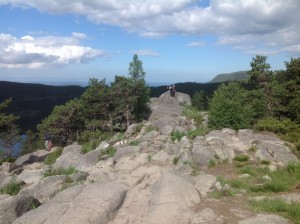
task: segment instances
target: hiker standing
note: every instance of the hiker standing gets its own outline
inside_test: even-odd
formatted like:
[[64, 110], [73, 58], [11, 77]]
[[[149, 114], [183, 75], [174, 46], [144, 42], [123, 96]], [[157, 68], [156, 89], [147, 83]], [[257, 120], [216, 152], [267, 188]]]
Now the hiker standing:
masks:
[[46, 134], [45, 137], [45, 145], [46, 151], [50, 151], [52, 147], [52, 139], [50, 134]]

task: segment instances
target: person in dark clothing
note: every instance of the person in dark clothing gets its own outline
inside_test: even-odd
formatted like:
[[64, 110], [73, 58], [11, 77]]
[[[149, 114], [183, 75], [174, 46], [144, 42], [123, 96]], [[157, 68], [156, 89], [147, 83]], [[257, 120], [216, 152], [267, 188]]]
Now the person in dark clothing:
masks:
[[170, 95], [173, 97], [175, 97], [176, 89], [175, 90], [175, 85], [172, 85], [170, 88]]

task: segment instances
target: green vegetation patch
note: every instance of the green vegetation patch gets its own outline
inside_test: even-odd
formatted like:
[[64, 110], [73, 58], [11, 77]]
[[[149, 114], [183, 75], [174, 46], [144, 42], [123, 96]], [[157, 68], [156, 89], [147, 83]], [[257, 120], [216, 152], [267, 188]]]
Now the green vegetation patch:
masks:
[[178, 140], [179, 142], [184, 135], [185, 137], [185, 133], [183, 132], [181, 132], [177, 130], [175, 132], [174, 130], [171, 134], [171, 137], [172, 141]]
[[281, 120], [271, 117], [267, 118], [264, 118], [258, 121], [255, 126], [255, 129], [261, 131], [269, 131], [271, 132], [285, 134], [291, 132], [297, 128], [297, 126], [289, 119], [283, 119]]
[[[239, 169], [238, 173], [246, 173], [250, 174], [250, 177], [246, 179], [235, 179], [225, 180], [230, 186], [236, 189], [244, 189], [248, 191], [248, 192], [259, 193], [285, 192], [289, 191], [294, 187], [300, 182], [300, 163], [290, 163], [287, 167], [279, 169], [271, 173], [268, 168], [262, 168], [251, 166], [246, 166]], [[266, 176], [266, 175], [270, 177], [270, 180], [266, 180], [262, 177]]]
[[0, 194], [6, 194], [13, 195], [17, 195], [21, 189], [22, 183], [19, 183], [15, 181], [13, 181], [0, 188]]
[[82, 149], [82, 153], [85, 154], [96, 149], [96, 148], [99, 144], [101, 142], [97, 141], [91, 141], [84, 143]]
[[55, 169], [51, 166], [43, 173], [44, 177], [52, 176], [61, 175], [68, 175], [73, 174], [78, 172], [74, 167], [70, 167], [66, 169], [62, 168]]
[[173, 164], [176, 165], [177, 165], [180, 157], [179, 156], [175, 156], [173, 159]]
[[300, 204], [296, 203], [293, 203], [289, 204], [280, 199], [267, 199], [267, 198], [260, 201], [252, 200], [249, 202], [251, 206], [255, 211], [260, 212], [266, 212], [275, 213], [286, 218], [290, 219], [293, 223], [300, 224]]
[[60, 147], [58, 147], [55, 151], [51, 153], [46, 157], [45, 162], [46, 165], [51, 165], [55, 163], [57, 159], [58, 158], [62, 155], [63, 149]]
[[186, 106], [182, 113], [188, 120], [194, 120], [196, 127], [200, 127], [202, 123], [203, 119], [199, 110], [195, 107], [190, 106]]
[[117, 150], [117, 149], [111, 146], [110, 145], [107, 149], [102, 152], [100, 157], [104, 155], [108, 155], [109, 157], [113, 157], [115, 154]]
[[188, 131], [187, 135], [189, 139], [193, 139], [198, 136], [202, 136], [207, 134], [209, 131], [210, 130], [206, 127], [201, 127], [195, 130], [192, 130]]
[[144, 124], [140, 123], [135, 127], [135, 130], [134, 130], [137, 135], [140, 131], [141, 131], [144, 126]]
[[134, 140], [130, 142], [129, 145], [134, 146], [136, 146], [140, 144], [140, 141], [136, 140]]
[[234, 160], [240, 162], [245, 162], [249, 160], [249, 156], [245, 154], [243, 154], [235, 156]]

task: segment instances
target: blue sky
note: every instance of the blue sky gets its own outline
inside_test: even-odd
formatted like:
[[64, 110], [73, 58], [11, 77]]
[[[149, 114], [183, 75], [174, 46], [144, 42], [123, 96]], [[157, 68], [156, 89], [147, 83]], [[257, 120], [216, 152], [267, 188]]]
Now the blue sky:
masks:
[[294, 0], [143, 0], [74, 0], [70, 1], [56, 0], [0, 0], [0, 80], [24, 82], [88, 82], [89, 78], [106, 79], [108, 83], [114, 80], [115, 75], [127, 75], [129, 63], [136, 52], [142, 60], [147, 82], [152, 83], [208, 82], [217, 74], [250, 69], [250, 63], [255, 54], [267, 55], [272, 70], [284, 69], [284, 61], [289, 61], [291, 57], [300, 57], [300, 0]]

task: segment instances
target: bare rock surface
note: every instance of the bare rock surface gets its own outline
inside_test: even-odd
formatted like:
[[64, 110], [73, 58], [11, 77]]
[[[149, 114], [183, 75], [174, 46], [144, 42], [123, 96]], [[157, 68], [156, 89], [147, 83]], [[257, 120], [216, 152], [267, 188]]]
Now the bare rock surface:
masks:
[[32, 196], [24, 195], [10, 196], [6, 195], [5, 197], [0, 197], [0, 224], [10, 224], [17, 218], [23, 215], [23, 214], [31, 209], [31, 206], [34, 201], [34, 199]]
[[49, 201], [38, 208], [27, 213], [13, 222], [15, 224], [71, 224], [94, 223], [102, 224], [107, 223], [111, 220], [118, 209], [122, 204], [127, 190], [127, 186], [117, 183], [108, 183], [106, 184], [99, 184], [79, 185], [68, 189], [55, 196], [51, 201]]
[[[81, 145], [75, 144], [65, 147], [62, 154], [53, 165], [53, 169], [66, 169], [73, 167], [80, 172], [73, 174], [44, 177], [43, 173], [50, 167], [43, 162], [49, 153], [44, 150], [22, 156], [12, 165], [24, 172], [18, 173], [0, 171], [0, 187], [16, 179], [25, 183], [17, 196], [0, 195], [0, 223], [29, 224], [75, 224], [79, 223], [100, 224], [199, 224], [215, 224], [290, 223], [287, 219], [275, 214], [260, 214], [249, 208], [247, 201], [252, 198], [242, 192], [234, 196], [226, 197], [231, 187], [216, 176], [221, 173], [228, 177], [245, 178], [240, 180], [248, 180], [252, 175], [235, 174], [235, 157], [242, 154], [246, 154], [251, 162], [258, 164], [263, 160], [269, 161], [269, 166], [274, 170], [291, 162], [299, 162], [297, 158], [286, 145], [283, 141], [273, 134], [267, 133], [258, 133], [251, 130], [243, 130], [235, 131], [227, 128], [220, 130], [215, 130], [192, 139], [187, 137], [188, 132], [195, 129], [194, 122], [182, 115], [184, 104], [190, 105], [191, 101], [189, 95], [178, 92], [172, 98], [167, 91], [158, 98], [152, 98], [150, 106], [152, 113], [148, 121], [131, 125], [121, 141], [118, 134], [109, 140], [101, 142], [93, 151], [83, 155]], [[296, 192], [276, 195], [288, 203], [300, 201], [300, 194]], [[108, 147], [115, 147], [116, 153], [112, 157], [103, 154]], [[216, 199], [209, 196], [213, 190], [226, 196], [222, 199]], [[30, 211], [28, 205], [34, 201], [38, 201], [40, 206]], [[174, 140], [172, 135], [174, 131], [183, 133], [184, 137]], [[207, 113], [206, 115], [203, 125], [207, 125]]]

